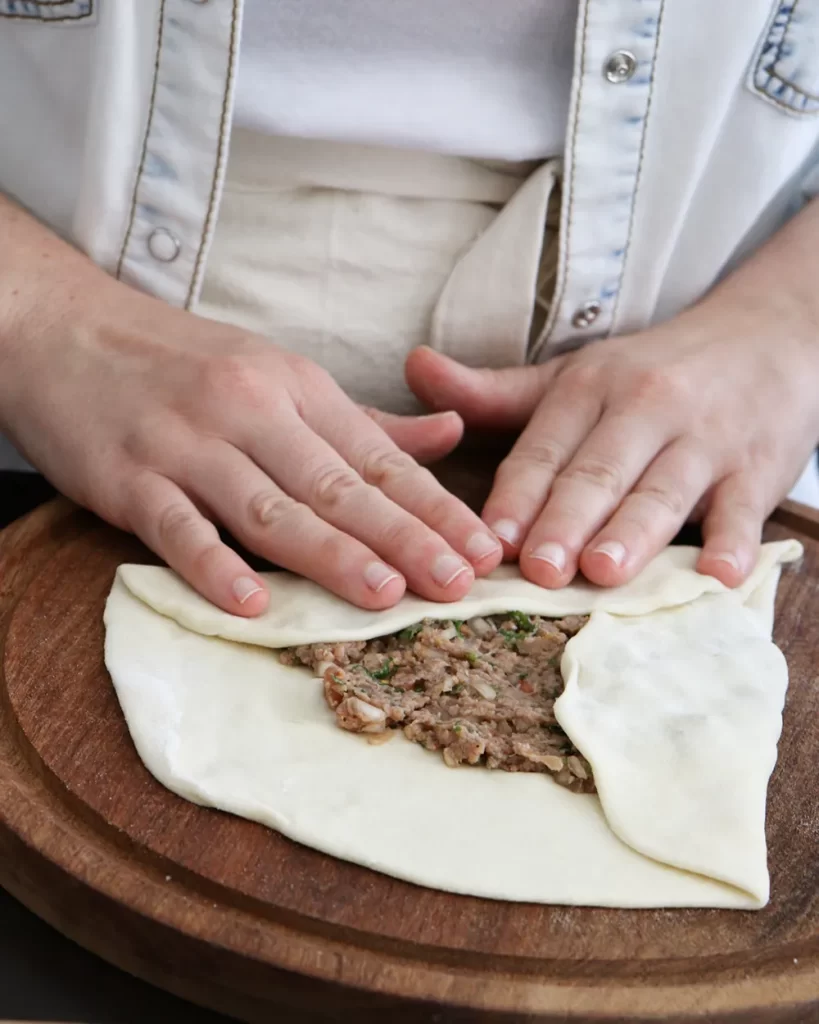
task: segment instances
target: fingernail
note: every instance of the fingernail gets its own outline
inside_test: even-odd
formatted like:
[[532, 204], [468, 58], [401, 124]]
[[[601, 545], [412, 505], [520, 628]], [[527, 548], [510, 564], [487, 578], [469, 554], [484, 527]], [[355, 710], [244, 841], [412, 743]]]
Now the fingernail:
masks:
[[710, 556], [714, 561], [724, 562], [729, 565], [738, 572], [741, 571], [738, 559], [734, 554], [727, 552], [720, 553]]
[[501, 550], [500, 544], [494, 539], [486, 533], [479, 532], [470, 536], [465, 545], [465, 555], [473, 562], [478, 562], [494, 554], [498, 554]]
[[263, 588], [254, 579], [246, 577], [239, 577], [234, 582], [232, 588], [234, 595], [241, 606], [250, 598], [258, 593], [263, 592]]
[[366, 583], [374, 592], [378, 593], [388, 584], [393, 580], [400, 578], [399, 574], [385, 564], [378, 562], [371, 562], [365, 567], [363, 575]]
[[562, 545], [555, 542], [546, 542], [534, 550], [530, 556], [534, 559], [543, 561], [552, 566], [561, 573], [565, 568], [566, 564], [566, 552]]
[[510, 519], [500, 519], [490, 527], [493, 533], [503, 541], [512, 546], [516, 546], [520, 540], [521, 534], [521, 528], [519, 524]]
[[593, 550], [592, 554], [602, 554], [611, 560], [615, 566], [621, 567], [625, 561], [627, 556], [627, 551], [624, 545], [618, 541], [608, 541], [599, 545]]
[[437, 556], [432, 565], [430, 572], [434, 581], [441, 587], [447, 587], [463, 574], [469, 571], [469, 567], [457, 556], [446, 554]]

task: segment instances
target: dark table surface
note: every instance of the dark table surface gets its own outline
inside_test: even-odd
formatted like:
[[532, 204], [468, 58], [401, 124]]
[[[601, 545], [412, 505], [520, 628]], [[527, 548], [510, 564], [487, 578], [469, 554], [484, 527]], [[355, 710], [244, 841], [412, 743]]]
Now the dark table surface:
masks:
[[[79, 1022], [83, 1024], [141, 1024], [166, 1021], [178, 1024], [219, 1024], [230, 1019], [207, 1011], [175, 998], [114, 968], [63, 937], [0, 889], [0, 1020]], [[0, 529], [54, 495], [52, 489], [40, 478], [32, 475], [0, 472]]]

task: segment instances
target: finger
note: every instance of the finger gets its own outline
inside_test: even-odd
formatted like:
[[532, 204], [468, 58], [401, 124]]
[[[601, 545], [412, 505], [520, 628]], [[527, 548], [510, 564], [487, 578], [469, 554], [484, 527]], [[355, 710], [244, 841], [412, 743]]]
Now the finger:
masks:
[[715, 487], [711, 503], [703, 522], [703, 550], [697, 565], [698, 572], [716, 577], [727, 586], [734, 587], [742, 583], [751, 572], [758, 559], [763, 525], [770, 510], [759, 499], [765, 491], [763, 483], [746, 473], [738, 473], [725, 478]]
[[554, 480], [598, 422], [601, 412], [601, 403], [597, 390], [571, 386], [562, 388], [558, 383], [549, 390], [510, 453], [498, 468], [490, 495], [483, 509], [482, 518], [503, 541], [506, 556], [517, 557], [524, 540], [545, 504]]
[[404, 416], [387, 413], [368, 407], [361, 407], [361, 410], [383, 430], [396, 446], [409, 454], [420, 463], [429, 463], [441, 459], [452, 451], [463, 438], [463, 422], [456, 412], [446, 412], [423, 416]]
[[[286, 494], [312, 509], [320, 518], [344, 533], [359, 540], [402, 574], [413, 591], [431, 600], [442, 601], [458, 600], [466, 594], [474, 581], [474, 569], [435, 530], [392, 501], [376, 487], [366, 483], [332, 446], [310, 428], [300, 417], [280, 411], [276, 429], [264, 438], [251, 443], [248, 452], [257, 464]], [[339, 443], [360, 430], [362, 421], [374, 430], [378, 429], [350, 403], [354, 415], [335, 419], [335, 437]]]
[[580, 569], [589, 580], [602, 586], [617, 586], [630, 580], [671, 541], [713, 479], [713, 465], [705, 449], [696, 442], [681, 439], [673, 443], [658, 456], [599, 533], [587, 544], [580, 558]]
[[501, 429], [520, 429], [529, 421], [550, 381], [554, 378], [562, 364], [559, 357], [544, 364], [503, 369], [471, 369], [427, 347], [422, 347], [413, 351], [407, 359], [405, 373], [409, 387], [424, 404], [435, 410], [453, 410], [458, 412], [468, 427]]
[[692, 524], [700, 524], [704, 519], [711, 502], [713, 494], [712, 489], [708, 489], [702, 496], [695, 505], [691, 511], [688, 518], [688, 522]]
[[[454, 550], [467, 559], [476, 574], [485, 575], [498, 565], [503, 555], [501, 544], [482, 520], [406, 453], [401, 451], [377, 425], [362, 417], [340, 391], [337, 396], [307, 413], [309, 426], [329, 442], [364, 481], [444, 539]], [[356, 417], [347, 430], [339, 431], [336, 425], [351, 413]]]
[[213, 524], [205, 519], [181, 489], [170, 480], [152, 471], [144, 470], [136, 475], [131, 483], [127, 516], [128, 525], [139, 538], [202, 595], [226, 612], [251, 618], [264, 611], [270, 600], [261, 578], [247, 566], [244, 560], [221, 541]]
[[400, 573], [377, 557], [367, 546], [319, 518], [311, 509], [288, 496], [252, 461], [227, 442], [214, 440], [198, 446], [185, 457], [185, 485], [205, 502], [218, 518], [244, 546], [278, 565], [308, 578], [360, 607], [376, 610], [393, 606], [405, 592], [406, 584]]
[[667, 442], [666, 435], [643, 416], [633, 414], [609, 413], [604, 415], [567, 464], [554, 480], [545, 504], [528, 533], [520, 558], [522, 572], [529, 578], [545, 586], [561, 586], [570, 581], [576, 573], [580, 554], [592, 536], [603, 526]]

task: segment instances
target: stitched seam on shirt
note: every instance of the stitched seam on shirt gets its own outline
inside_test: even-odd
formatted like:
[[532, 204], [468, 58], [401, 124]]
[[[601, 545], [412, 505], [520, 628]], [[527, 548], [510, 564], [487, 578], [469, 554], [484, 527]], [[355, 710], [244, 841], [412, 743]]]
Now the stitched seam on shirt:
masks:
[[[763, 86], [755, 84], [757, 89], [779, 107], [797, 113], [812, 112], [783, 101], [769, 91], [772, 80], [790, 89], [806, 99], [819, 102], [819, 95], [806, 91], [775, 70], [780, 60], [794, 16], [800, 0], [794, 0], [789, 14], [782, 30], [782, 34], [775, 55], [767, 69], [760, 68], [761, 56], [758, 60], [755, 72], [755, 76], [763, 71], [767, 73], [768, 77]], [[776, 18], [768, 31], [769, 36]]]
[[48, 17], [41, 15], [27, 15], [13, 14], [0, 12], [0, 18], [28, 23], [39, 22], [46, 24], [59, 24], [86, 20], [94, 16], [93, 6], [86, 14], [70, 15], [62, 17]]
[[143, 144], [133, 194], [128, 224], [122, 246], [115, 274], [116, 278], [120, 278], [133, 231], [138, 203], [138, 192], [147, 161], [148, 147], [157, 96], [160, 64], [164, 35], [164, 24], [166, 0], [161, 0], [156, 54], [153, 80]]
[[649, 91], [643, 123], [643, 131], [637, 165], [634, 191], [631, 204], [626, 240], [624, 245], [620, 273], [618, 279], [617, 295], [612, 313], [610, 331], [615, 327], [617, 315], [619, 311], [624, 277], [633, 235], [636, 205], [644, 162], [646, 144], [649, 128], [649, 120], [656, 81], [656, 67], [662, 35], [663, 19], [665, 7], [665, 0], [661, 0], [658, 16], [657, 27], [657, 33], [652, 64]]
[[[819, 113], [819, 95], [815, 96], [807, 93], [802, 93], [788, 81], [777, 76], [769, 73], [769, 78], [765, 86], [754, 86], [758, 95], [785, 111], [795, 115], [808, 115]], [[782, 84], [798, 92], [818, 105], [814, 107], [800, 107], [784, 101], [769, 91], [767, 87], [771, 79], [775, 79]]]
[[[582, 49], [583, 53], [576, 107], [576, 114], [571, 137], [572, 171], [570, 180], [564, 194], [566, 205], [566, 218], [565, 243], [561, 246], [563, 253], [559, 255], [557, 272], [561, 279], [559, 293], [554, 295], [551, 309], [535, 348], [531, 354], [531, 359], [536, 359], [545, 346], [557, 320], [565, 296], [567, 284], [567, 267], [571, 246], [572, 226], [572, 216], [575, 194], [576, 162], [576, 145], [583, 95], [583, 88], [587, 69], [589, 8], [588, 4], [584, 7], [583, 42]], [[565, 260], [559, 257], [565, 253]]]
[[[769, 77], [763, 88], [766, 93], [771, 80], [774, 79], [808, 99], [819, 100], [819, 96], [803, 89], [775, 70], [782, 56], [782, 52], [786, 42], [788, 33], [791, 27], [794, 15], [799, 4], [800, 0], [794, 0], [786, 22], [783, 27], [781, 38], [777, 47], [776, 54], [770, 64]], [[779, 102], [782, 106], [790, 105]]]
[[[783, 27], [781, 37], [777, 47], [775, 56], [771, 62], [770, 68], [775, 69], [781, 58], [787, 35], [792, 23], [794, 13], [800, 0], [794, 0], [786, 21]], [[784, 81], [774, 69], [769, 72], [771, 77], [775, 77], [782, 81]]]
[[220, 133], [210, 194], [199, 248], [195, 262], [185, 303], [185, 308], [189, 309], [192, 303], [195, 288], [203, 262], [206, 243], [210, 235], [215, 211], [217, 187], [224, 162], [228, 138], [225, 128], [228, 117], [229, 99], [235, 74], [238, 18], [238, 0], [233, 0], [230, 42], [229, 49], [230, 61], [226, 78], [220, 118]]
[[774, 72], [768, 72], [768, 79], [764, 87], [766, 92], [774, 102], [778, 102], [780, 106], [789, 106], [790, 110], [800, 110], [800, 108], [794, 108], [789, 103], [785, 103], [776, 96], [773, 96], [767, 91], [772, 79], [787, 87], [806, 99], [810, 99], [819, 104], [819, 93], [814, 92], [810, 92], [806, 89], [801, 89], [798, 85], [794, 85], [790, 80], [779, 75]]
[[[39, 15], [12, 14], [0, 12], [0, 17], [11, 20], [30, 21], [44, 21], [56, 23], [84, 20], [93, 16], [95, 3], [91, 2], [87, 13], [79, 15], [69, 15], [64, 17], [52, 18]], [[36, 0], [39, 7], [48, 8], [53, 8], [67, 6], [77, 1], [75, 0]]]

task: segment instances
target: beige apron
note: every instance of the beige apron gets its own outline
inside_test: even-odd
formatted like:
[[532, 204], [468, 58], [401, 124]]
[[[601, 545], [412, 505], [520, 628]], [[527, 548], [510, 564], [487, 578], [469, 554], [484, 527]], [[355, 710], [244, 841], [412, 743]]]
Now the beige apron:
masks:
[[[468, 365], [494, 367], [523, 364], [536, 358], [543, 344], [557, 270], [560, 205], [560, 162], [509, 164], [363, 146], [282, 139], [238, 130], [233, 133], [226, 188], [197, 313], [251, 329], [322, 364], [357, 401], [399, 412], [419, 411], [404, 381], [403, 364], [408, 352], [426, 343]], [[819, 476], [812, 459], [790, 496], [819, 508]]]
[[[468, 365], [493, 367], [522, 364], [535, 358], [541, 349], [556, 277], [560, 204], [560, 162], [508, 164], [373, 147], [273, 138], [237, 129], [233, 132], [225, 193], [197, 313], [251, 329], [324, 365], [356, 400], [396, 411], [416, 411], [418, 407], [404, 382], [403, 365], [408, 352], [426, 343]], [[819, 508], [819, 478], [812, 459], [790, 496]], [[0, 434], [0, 469], [28, 467]]]
[[197, 313], [251, 329], [323, 365], [356, 400], [399, 412], [417, 408], [404, 382], [403, 365], [408, 352], [425, 343], [468, 365], [490, 367], [520, 365], [531, 359], [539, 346], [554, 285], [559, 198], [559, 162], [507, 164], [375, 147], [276, 138], [237, 129], [233, 135], [225, 191]]

